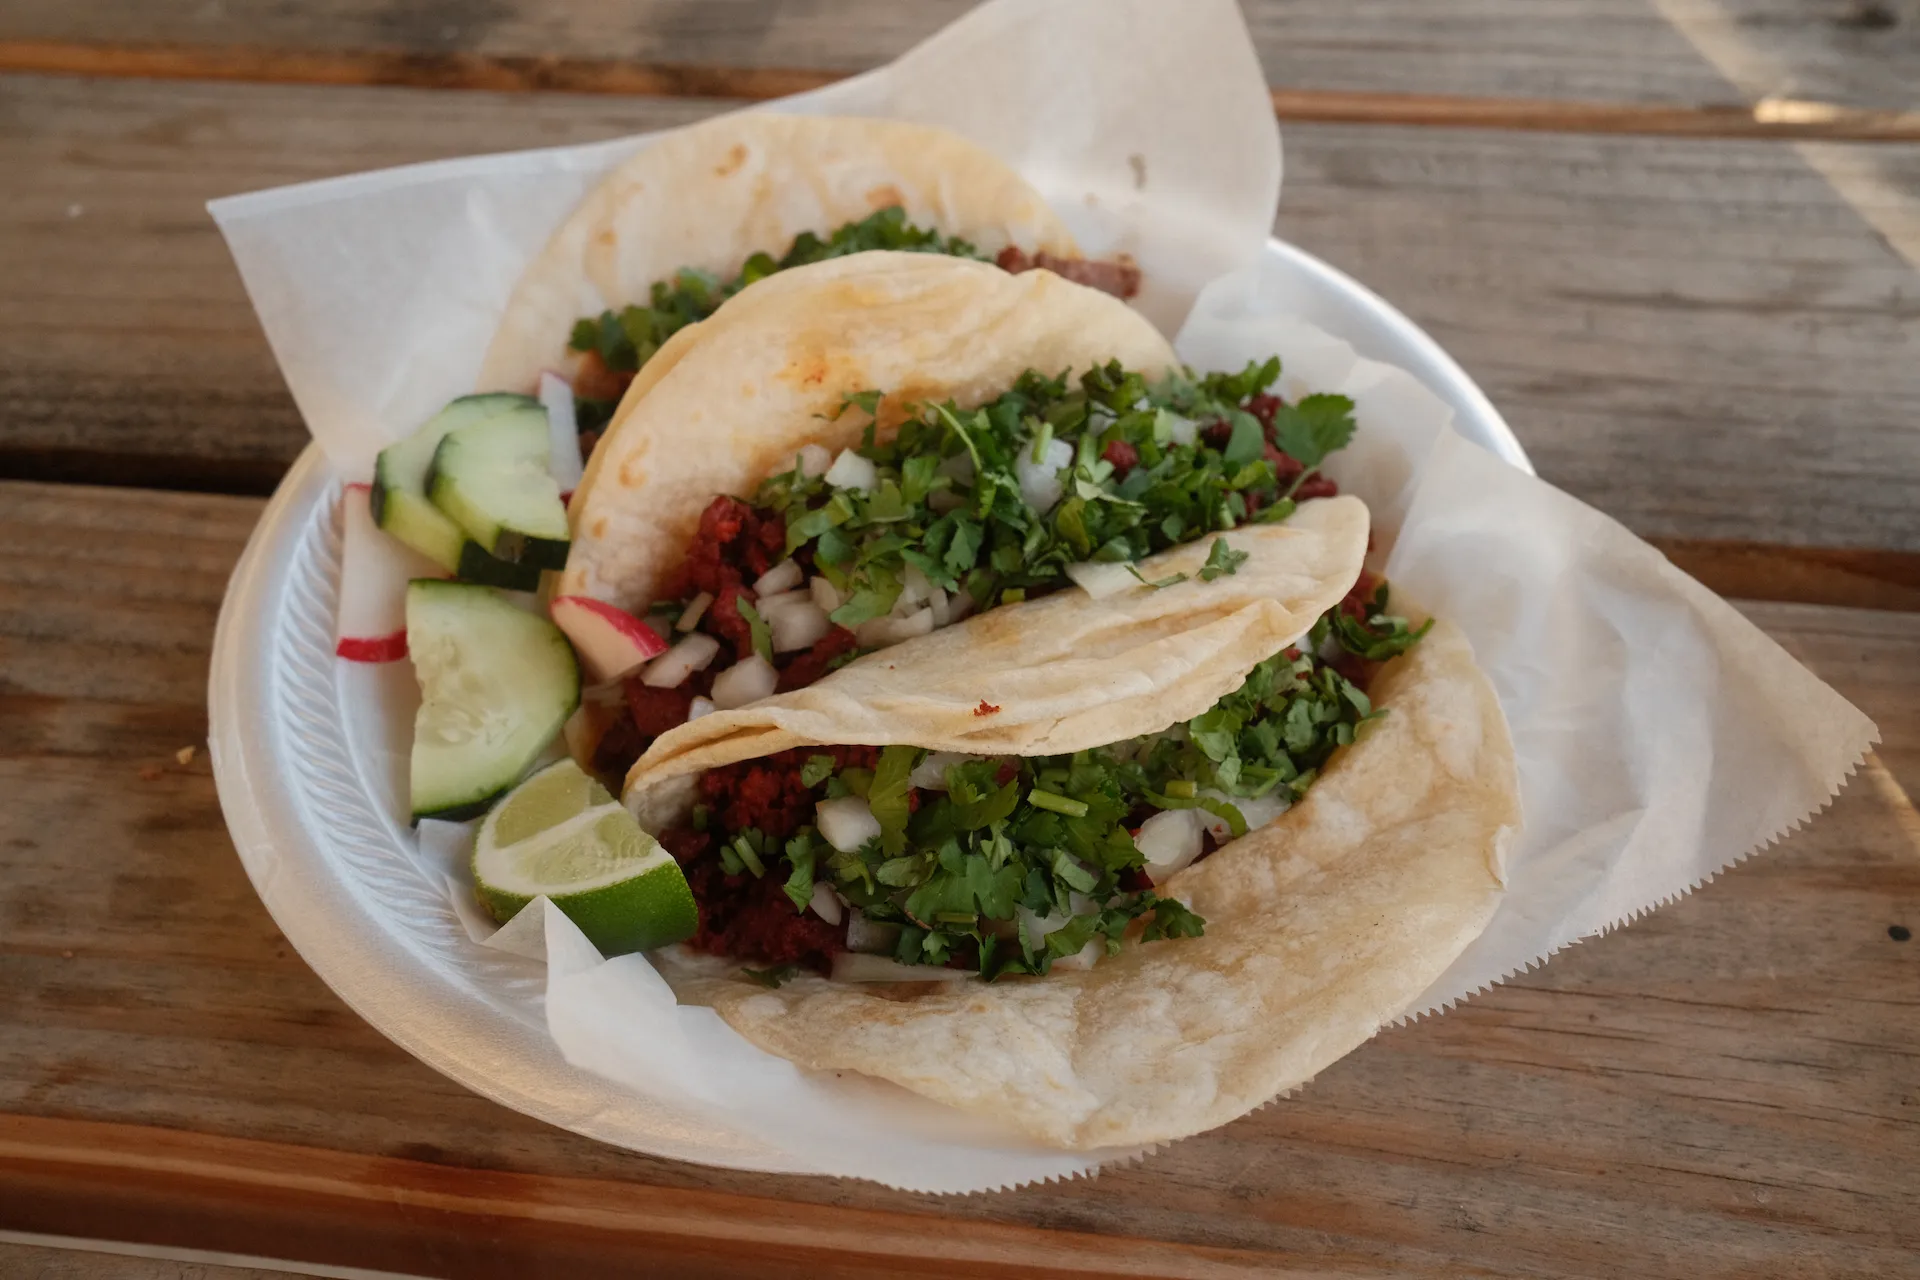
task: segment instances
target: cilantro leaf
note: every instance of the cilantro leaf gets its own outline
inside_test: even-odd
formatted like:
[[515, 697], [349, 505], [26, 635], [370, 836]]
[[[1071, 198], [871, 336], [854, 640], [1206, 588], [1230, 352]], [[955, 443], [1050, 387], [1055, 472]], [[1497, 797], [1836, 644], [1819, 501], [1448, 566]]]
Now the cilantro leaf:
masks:
[[1275, 443], [1284, 452], [1302, 465], [1306, 473], [1319, 466], [1327, 456], [1349, 443], [1356, 429], [1353, 400], [1343, 395], [1316, 394], [1307, 396], [1294, 406], [1281, 405], [1274, 413], [1273, 426]]
[[1204, 581], [1213, 581], [1220, 577], [1236, 573], [1239, 567], [1250, 559], [1250, 553], [1233, 549], [1224, 538], [1216, 538], [1212, 544], [1208, 557], [1198, 576]]
[[803, 785], [809, 788], [816, 786], [832, 775], [835, 768], [835, 759], [829, 754], [814, 754], [807, 757], [800, 773], [800, 779]]
[[792, 870], [783, 888], [789, 899], [793, 902], [797, 913], [804, 913], [810, 905], [814, 891], [816, 852], [814, 841], [809, 833], [803, 833], [788, 840], [784, 848]]
[[739, 613], [749, 626], [752, 647], [755, 653], [771, 665], [774, 656], [769, 628], [752, 603], [744, 596], [738, 596], [735, 601]]
[[889, 746], [882, 751], [866, 795], [869, 807], [882, 829], [882, 847], [891, 854], [900, 854], [906, 847], [906, 830], [910, 812], [908, 794], [911, 788], [910, 776], [921, 752], [912, 746]]

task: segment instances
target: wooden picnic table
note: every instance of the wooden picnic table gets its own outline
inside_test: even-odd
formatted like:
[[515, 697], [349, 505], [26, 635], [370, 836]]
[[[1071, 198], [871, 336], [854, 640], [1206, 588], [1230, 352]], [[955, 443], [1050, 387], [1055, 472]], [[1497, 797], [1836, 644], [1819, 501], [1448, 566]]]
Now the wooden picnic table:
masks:
[[[166, 1247], [440, 1276], [1105, 1274], [1920, 1275], [1920, 817], [1909, 797], [1920, 785], [1920, 3], [1895, 0], [1245, 0], [1286, 136], [1287, 182], [1277, 230], [1384, 293], [1441, 339], [1501, 407], [1545, 477], [1618, 517], [1716, 589], [1877, 719], [1885, 740], [1826, 815], [1692, 895], [1435, 1018], [1385, 1032], [1285, 1102], [1096, 1178], [957, 1199], [891, 1192], [866, 1183], [736, 1173], [629, 1154], [525, 1118], [435, 1075], [360, 1021], [299, 961], [258, 902], [229, 843], [205, 757], [207, 649], [229, 569], [304, 433], [203, 202], [214, 196], [412, 160], [591, 139], [684, 122], [883, 62], [967, 8], [967, 0], [313, 1], [0, 0], [0, 997], [0, 1275], [151, 1278], [261, 1275], [242, 1261], [154, 1261]], [[126, 1242], [148, 1258], [71, 1251], [40, 1236]]]

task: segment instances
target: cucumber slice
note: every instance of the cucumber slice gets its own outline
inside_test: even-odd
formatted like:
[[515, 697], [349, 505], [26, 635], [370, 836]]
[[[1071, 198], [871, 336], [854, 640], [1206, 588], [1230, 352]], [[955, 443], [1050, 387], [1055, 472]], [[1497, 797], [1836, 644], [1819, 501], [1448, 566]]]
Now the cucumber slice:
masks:
[[463, 579], [527, 592], [538, 588], [538, 567], [512, 564], [496, 560], [427, 499], [426, 478], [439, 443], [451, 431], [488, 418], [539, 404], [527, 396], [494, 393], [457, 398], [408, 438], [389, 447], [378, 455], [371, 498], [374, 519], [381, 529]]
[[557, 569], [565, 567], [569, 536], [565, 508], [548, 465], [551, 439], [547, 413], [536, 401], [529, 407], [489, 416], [447, 432], [435, 450], [425, 486], [433, 504], [452, 519], [489, 553], [503, 561]]
[[457, 821], [476, 816], [519, 781], [557, 735], [580, 701], [580, 674], [573, 651], [558, 627], [483, 586], [434, 580], [416, 580], [409, 584], [406, 605], [408, 647], [422, 695], [411, 755], [411, 807], [414, 820], [426, 817]]

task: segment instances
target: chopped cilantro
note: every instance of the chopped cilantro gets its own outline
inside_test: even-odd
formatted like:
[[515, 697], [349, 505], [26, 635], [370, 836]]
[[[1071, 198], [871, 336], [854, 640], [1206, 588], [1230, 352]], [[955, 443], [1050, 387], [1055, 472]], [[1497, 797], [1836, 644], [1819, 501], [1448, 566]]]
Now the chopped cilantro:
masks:
[[1250, 553], [1235, 550], [1229, 546], [1224, 538], [1216, 538], [1212, 544], [1208, 557], [1199, 575], [1202, 580], [1211, 582], [1222, 576], [1234, 574], [1250, 557]]
[[595, 352], [610, 370], [635, 373], [679, 330], [711, 315], [723, 302], [755, 281], [782, 270], [870, 250], [897, 250], [978, 259], [984, 257], [971, 243], [908, 223], [903, 209], [895, 205], [836, 229], [826, 240], [811, 232], [801, 233], [780, 259], [761, 252], [750, 257], [736, 276], [725, 281], [700, 270], [682, 269], [671, 280], [653, 283], [647, 305], [634, 305], [575, 322], [568, 342], [573, 350]]
[[784, 964], [764, 969], [742, 967], [739, 971], [741, 975], [758, 984], [770, 988], [778, 988], [798, 974], [798, 966], [793, 964]]
[[810, 788], [820, 784], [833, 774], [835, 767], [835, 760], [831, 755], [821, 754], [809, 755], [802, 769], [799, 777], [803, 785]]
[[769, 627], [751, 602], [743, 595], [735, 598], [738, 612], [748, 625], [754, 652], [771, 665], [774, 657]]
[[1274, 437], [1278, 447], [1301, 464], [1307, 474], [1318, 467], [1328, 455], [1344, 447], [1349, 443], [1356, 428], [1353, 400], [1342, 395], [1316, 394], [1304, 397], [1297, 405], [1280, 407], [1274, 414]]

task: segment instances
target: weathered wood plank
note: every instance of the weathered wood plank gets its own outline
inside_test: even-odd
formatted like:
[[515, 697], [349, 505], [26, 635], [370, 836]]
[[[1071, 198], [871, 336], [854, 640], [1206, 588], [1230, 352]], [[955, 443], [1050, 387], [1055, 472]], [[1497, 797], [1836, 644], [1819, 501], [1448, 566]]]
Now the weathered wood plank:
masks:
[[[1920, 479], [1920, 364], [1910, 357], [1920, 280], [1792, 151], [1774, 146], [1317, 125], [1291, 128], [1281, 231], [1390, 296], [1447, 344], [1501, 405], [1548, 477], [1651, 536], [1920, 551], [1911, 497]], [[434, 156], [586, 139], [691, 120], [717, 103], [82, 81], [0, 77], [0, 164], [19, 181], [0, 222], [0, 475], [265, 492], [305, 441], [202, 201], [213, 195]], [[1903, 189], [1920, 191], [1920, 146], [1864, 148]]]
[[[255, 900], [226, 839], [203, 754], [181, 765], [173, 751], [202, 737], [206, 648], [226, 573], [261, 504], [245, 499], [0, 483], [0, 1112], [58, 1123], [0, 1161], [0, 1227], [58, 1232], [189, 1233], [215, 1247], [272, 1254], [262, 1239], [361, 1252], [362, 1262], [461, 1275], [479, 1222], [507, 1261], [566, 1243], [583, 1268], [635, 1263], [697, 1218], [754, 1241], [792, 1226], [788, 1244], [884, 1271], [939, 1222], [943, 1241], [1021, 1242], [1028, 1228], [1116, 1237], [1085, 1256], [1096, 1271], [1137, 1256], [1168, 1272], [1265, 1262], [1324, 1273], [1559, 1275], [1902, 1274], [1920, 1245], [1908, 1206], [1920, 1192], [1912, 1064], [1920, 1054], [1920, 952], [1888, 931], [1920, 924], [1920, 818], [1883, 769], [1873, 765], [1817, 823], [1679, 903], [1445, 1015], [1383, 1034], [1292, 1100], [1093, 1180], [955, 1200], [892, 1193], [858, 1184], [732, 1174], [618, 1152], [506, 1112], [431, 1073], [356, 1019], [293, 955]], [[1913, 615], [1763, 607], [1754, 614], [1883, 723], [1890, 761], [1913, 758], [1920, 623]], [[351, 1210], [356, 1168], [439, 1198], [395, 1213]], [[247, 1201], [260, 1212], [234, 1213], [234, 1181], [291, 1163], [317, 1180]], [[621, 1209], [617, 1230], [536, 1228], [541, 1216], [580, 1206]], [[744, 1274], [765, 1263], [714, 1244], [706, 1274]], [[105, 1134], [69, 1122], [162, 1127], [188, 1136]], [[143, 1174], [132, 1167], [169, 1151], [186, 1162]], [[283, 1145], [271, 1150], [203, 1142], [191, 1135]], [[407, 1165], [357, 1165], [289, 1146]]]
[[[1249, 25], [1270, 81], [1281, 89], [1438, 94], [1634, 102], [1715, 103], [1774, 94], [1880, 108], [1911, 109], [1920, 79], [1920, 6], [1909, 0], [1589, 0], [1380, 0], [1359, 6], [1328, 0], [1245, 0]], [[98, 0], [81, 7], [40, 0], [7, 0], [0, 4], [0, 41], [117, 47], [162, 45], [189, 52], [253, 50], [261, 62], [279, 56], [377, 69], [382, 79], [499, 86], [493, 76], [530, 74], [568, 85], [566, 68], [597, 62], [628, 66], [853, 71], [887, 60], [968, 10], [973, 0], [821, 5], [817, 0], [630, 0], [614, 9], [592, 0], [474, 5], [457, 0], [398, 5], [382, 0], [331, 0], [321, 5], [290, 5], [281, 0], [232, 0], [217, 6], [154, 5], [135, 0]], [[1744, 98], [1671, 18], [1709, 36], [1764, 72]]]
[[20, 1280], [271, 1280], [291, 1274], [282, 1269], [266, 1270], [249, 1266], [110, 1253], [76, 1247], [53, 1247], [0, 1241], [0, 1274]]

